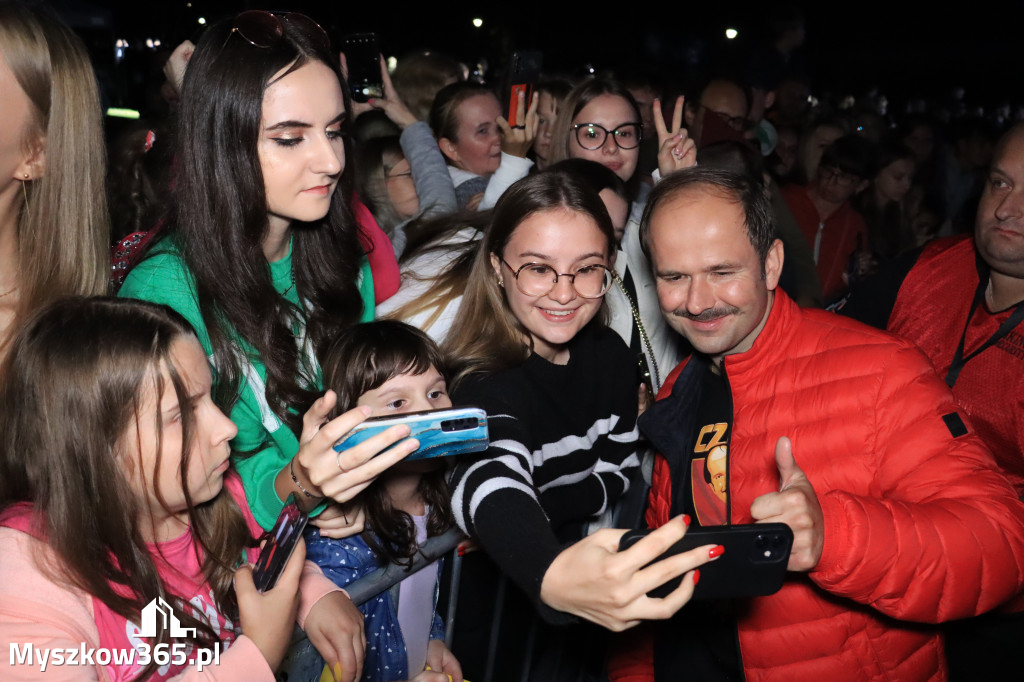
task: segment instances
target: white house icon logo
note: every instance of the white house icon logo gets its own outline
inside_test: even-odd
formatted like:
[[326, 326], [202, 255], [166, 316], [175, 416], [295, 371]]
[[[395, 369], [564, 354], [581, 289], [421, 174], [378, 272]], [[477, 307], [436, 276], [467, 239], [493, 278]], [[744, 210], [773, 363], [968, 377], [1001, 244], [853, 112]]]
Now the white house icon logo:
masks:
[[157, 597], [148, 604], [141, 612], [141, 623], [139, 637], [156, 637], [158, 629], [157, 624], [157, 618], [160, 618], [164, 629], [169, 631], [170, 638], [187, 638], [191, 632], [192, 637], [196, 637], [196, 628], [183, 628], [175, 615], [171, 606], [161, 597]]

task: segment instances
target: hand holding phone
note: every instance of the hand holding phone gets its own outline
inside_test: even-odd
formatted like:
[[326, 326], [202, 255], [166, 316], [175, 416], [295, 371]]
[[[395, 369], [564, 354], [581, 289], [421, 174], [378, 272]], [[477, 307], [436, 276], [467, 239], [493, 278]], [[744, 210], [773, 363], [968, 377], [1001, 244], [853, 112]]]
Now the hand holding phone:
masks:
[[252, 572], [253, 582], [257, 590], [262, 593], [274, 587], [297, 545], [303, 542], [302, 535], [309, 519], [308, 515], [298, 507], [294, 495], [290, 495], [275, 524], [269, 533]]
[[[705, 545], [722, 546], [724, 551], [717, 561], [701, 569], [701, 577], [694, 591], [693, 599], [714, 599], [759, 596], [771, 594], [779, 590], [784, 580], [793, 539], [793, 532], [787, 525], [780, 523], [763, 523], [690, 529], [683, 538], [660, 556], [659, 560]], [[650, 531], [633, 531], [625, 534], [620, 541], [620, 551], [624, 551], [646, 536]], [[679, 577], [649, 592], [649, 597], [660, 598], [672, 592], [679, 585]]]
[[384, 92], [379, 63], [380, 51], [377, 36], [374, 32], [347, 35], [342, 42], [342, 50], [345, 55], [347, 66], [347, 77], [351, 98], [356, 102], [365, 103], [370, 99], [384, 96]]
[[[320, 497], [328, 497], [338, 502], [347, 502], [363, 490], [384, 471], [419, 447], [418, 440], [409, 437], [409, 427], [404, 425], [396, 426], [342, 453], [337, 452], [334, 448], [338, 441], [367, 419], [371, 411], [369, 407], [357, 407], [329, 420], [337, 401], [337, 395], [332, 390], [327, 392], [313, 404], [304, 416], [299, 451], [292, 461], [283, 467], [275, 482], [277, 491], [282, 498], [293, 492], [309, 491], [312, 497], [300, 500], [300, 506], [308, 508], [320, 501]], [[302, 488], [293, 483], [291, 476], [293, 470]]]
[[255, 644], [272, 669], [278, 668], [291, 641], [299, 604], [299, 584], [305, 558], [305, 544], [301, 542], [294, 546], [294, 551], [279, 574], [277, 584], [263, 593], [254, 586], [253, 573], [247, 565], [240, 568], [235, 573], [234, 586], [239, 612], [239, 623], [243, 633]]
[[419, 440], [419, 448], [404, 459], [410, 461], [485, 451], [489, 445], [486, 413], [480, 408], [443, 408], [368, 419], [356, 427], [333, 447], [339, 453], [366, 441], [394, 426], [402, 424], [409, 426], [411, 438]]

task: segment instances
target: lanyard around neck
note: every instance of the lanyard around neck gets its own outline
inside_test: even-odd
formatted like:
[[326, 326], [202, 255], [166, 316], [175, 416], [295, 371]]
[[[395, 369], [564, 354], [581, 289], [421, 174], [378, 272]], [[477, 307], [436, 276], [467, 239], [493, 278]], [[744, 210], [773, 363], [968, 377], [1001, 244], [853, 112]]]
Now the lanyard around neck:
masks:
[[1018, 302], [1014, 307], [1012, 314], [1004, 321], [993, 335], [980, 347], [965, 357], [964, 352], [966, 334], [975, 313], [983, 301], [989, 281], [989, 277], [984, 277], [980, 280], [960, 338], [959, 343], [946, 376], [945, 381], [950, 388], [954, 386], [962, 370], [967, 363], [982, 352], [1002, 339], [1024, 319], [1024, 301]]

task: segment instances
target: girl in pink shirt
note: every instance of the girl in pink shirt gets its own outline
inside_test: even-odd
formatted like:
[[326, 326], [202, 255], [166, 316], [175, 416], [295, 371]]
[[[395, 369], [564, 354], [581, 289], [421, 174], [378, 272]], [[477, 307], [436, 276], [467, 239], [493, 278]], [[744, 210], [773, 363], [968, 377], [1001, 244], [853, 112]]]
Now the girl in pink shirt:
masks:
[[211, 377], [205, 354], [187, 322], [167, 308], [139, 301], [73, 298], [57, 301], [28, 321], [0, 371], [0, 611], [0, 646], [11, 655], [4, 679], [36, 678], [44, 671], [48, 679], [164, 679], [271, 680], [290, 641], [296, 618], [339, 679], [358, 678], [364, 647], [361, 616], [346, 596], [305, 559], [301, 542], [275, 587], [261, 594], [255, 589], [248, 563], [255, 562], [261, 530], [250, 513], [238, 478], [229, 469], [229, 442], [238, 430], [210, 399]]

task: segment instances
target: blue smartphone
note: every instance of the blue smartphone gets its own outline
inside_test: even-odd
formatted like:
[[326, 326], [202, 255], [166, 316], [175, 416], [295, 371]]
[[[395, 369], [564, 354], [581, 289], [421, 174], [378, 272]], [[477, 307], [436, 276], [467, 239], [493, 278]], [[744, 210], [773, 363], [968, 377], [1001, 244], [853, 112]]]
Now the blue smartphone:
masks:
[[309, 519], [308, 515], [299, 508], [292, 493], [288, 499], [274, 526], [266, 535], [267, 539], [252, 571], [253, 581], [259, 592], [264, 592], [274, 587], [298, 542], [302, 541], [303, 532]]
[[369, 418], [356, 427], [333, 447], [338, 453], [353, 447], [397, 424], [408, 424], [411, 430], [410, 437], [419, 440], [420, 447], [404, 460], [410, 461], [480, 452], [486, 450], [489, 445], [489, 438], [486, 412], [479, 408], [445, 408], [390, 416]]

